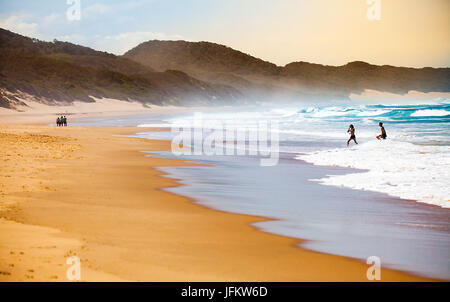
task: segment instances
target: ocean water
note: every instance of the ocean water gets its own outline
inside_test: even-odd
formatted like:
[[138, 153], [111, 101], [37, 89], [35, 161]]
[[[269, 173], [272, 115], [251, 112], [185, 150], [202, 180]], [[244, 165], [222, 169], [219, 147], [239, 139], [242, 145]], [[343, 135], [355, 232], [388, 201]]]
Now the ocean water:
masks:
[[[202, 119], [234, 124], [238, 128], [253, 128], [261, 121], [277, 121], [279, 126], [280, 151], [297, 154], [296, 159], [303, 160], [316, 165], [346, 167], [365, 170], [345, 175], [331, 175], [318, 179], [310, 179], [321, 184], [387, 193], [393, 196], [448, 208], [450, 207], [450, 100], [440, 99], [424, 104], [405, 105], [369, 104], [356, 105], [352, 104], [342, 104], [330, 106], [306, 106], [302, 108], [266, 108], [265, 110], [236, 112], [228, 109], [221, 112], [212, 112], [202, 113]], [[174, 124], [181, 126], [193, 125], [196, 115], [191, 114], [167, 119], [157, 124], [140, 124], [141, 127], [169, 127]], [[349, 124], [355, 125], [358, 145], [351, 142], [348, 149], [345, 143], [349, 137], [347, 131]], [[374, 138], [380, 134], [379, 121], [383, 123], [389, 137], [385, 140], [379, 141]], [[170, 138], [170, 135], [163, 134], [162, 138]]]
[[[259, 166], [259, 157], [245, 156], [212, 156], [192, 155], [182, 156], [183, 159], [211, 165], [207, 167], [162, 167], [158, 168], [172, 178], [178, 179], [183, 186], [164, 189], [170, 192], [192, 198], [196, 203], [217, 210], [270, 218], [274, 220], [252, 223], [261, 231], [305, 240], [299, 246], [316, 251], [355, 258], [363, 262], [371, 256], [379, 257], [383, 268], [391, 268], [410, 272], [418, 275], [450, 280], [450, 234], [449, 209], [393, 198], [381, 193], [331, 186], [323, 186], [308, 179], [313, 178], [321, 178], [329, 174], [338, 175], [345, 175], [354, 171], [348, 168], [321, 166], [316, 166], [294, 159], [292, 153], [283, 153], [277, 165], [265, 167]], [[161, 156], [167, 158], [180, 158], [169, 151], [150, 156]]]
[[[380, 256], [382, 266], [411, 272], [420, 275], [450, 280], [450, 185], [450, 102], [445, 98], [421, 104], [361, 104], [305, 105], [288, 108], [261, 107], [257, 108], [216, 108], [175, 115], [146, 115], [108, 118], [86, 121], [79, 125], [130, 126], [141, 126], [143, 131], [136, 136], [153, 139], [171, 139], [178, 134], [167, 131], [147, 131], [146, 127], [168, 128], [172, 126], [194, 128], [200, 112], [202, 120], [234, 125], [238, 129], [255, 130], [261, 121], [277, 122], [278, 128], [271, 130], [278, 132], [280, 157], [277, 165], [266, 167], [260, 166], [260, 156], [244, 155], [216, 155], [194, 154], [176, 155], [169, 151], [150, 155], [184, 159], [213, 165], [209, 167], [160, 167], [170, 177], [181, 179], [182, 186], [165, 190], [193, 198], [196, 202], [214, 209], [271, 218], [275, 220], [255, 223], [256, 227], [263, 231], [307, 240], [300, 246], [316, 251], [356, 258], [364, 261], [371, 256]], [[345, 146], [348, 138], [347, 130], [350, 123], [355, 126], [358, 145]], [[384, 123], [389, 138], [379, 142], [375, 137], [380, 131], [378, 125], [380, 121]], [[243, 147], [248, 151], [255, 146], [249, 143]], [[197, 143], [194, 138], [190, 145]]]
[[[301, 111], [306, 116], [310, 116], [314, 120], [319, 118], [318, 123], [325, 124], [324, 129], [328, 129], [332, 135], [341, 135], [331, 129], [334, 125], [344, 127], [346, 123], [353, 123], [356, 128], [356, 134], [360, 144], [350, 148], [340, 147], [301, 154], [296, 158], [318, 165], [328, 165], [363, 169], [367, 172], [335, 176], [331, 175], [315, 180], [323, 184], [348, 187], [355, 189], [383, 192], [393, 196], [448, 208], [450, 207], [450, 105], [445, 100], [435, 104], [417, 105], [370, 105], [355, 107], [314, 108], [310, 111]], [[373, 140], [378, 131], [376, 126], [379, 121], [383, 122], [388, 134], [388, 139], [380, 141]]]

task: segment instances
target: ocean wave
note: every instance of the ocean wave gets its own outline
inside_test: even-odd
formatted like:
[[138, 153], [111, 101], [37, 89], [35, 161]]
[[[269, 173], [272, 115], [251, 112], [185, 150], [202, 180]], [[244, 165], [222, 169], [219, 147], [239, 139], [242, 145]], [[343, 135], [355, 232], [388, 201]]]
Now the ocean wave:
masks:
[[450, 208], [450, 149], [445, 146], [421, 146], [405, 142], [387, 140], [385, 141], [372, 141], [350, 148], [342, 148], [308, 153], [297, 156], [296, 158], [317, 165], [339, 166], [367, 170], [364, 172], [352, 173], [344, 175], [330, 175], [324, 178], [315, 180], [323, 184], [346, 187], [354, 189], [375, 191], [386, 193], [392, 196], [413, 200], [446, 208]]
[[415, 112], [411, 114], [411, 117], [429, 117], [438, 116], [438, 117], [450, 115], [450, 111], [434, 109], [426, 109], [424, 110], [420, 110]]
[[305, 117], [309, 119], [321, 120], [338, 120], [342, 121], [350, 119], [367, 121], [368, 118], [391, 120], [398, 122], [403, 122], [407, 123], [412, 122], [416, 122], [418, 117], [422, 118], [426, 122], [428, 118], [430, 122], [434, 122], [433, 117], [445, 117], [450, 115], [449, 106], [446, 102], [440, 102], [442, 103], [430, 104], [402, 105], [367, 105], [349, 106], [311, 107], [311, 106], [298, 111], [298, 116]]
[[388, 113], [392, 111], [390, 110], [376, 110], [374, 111], [363, 111], [358, 113], [357, 116], [361, 117], [365, 117], [376, 116], [383, 115]]

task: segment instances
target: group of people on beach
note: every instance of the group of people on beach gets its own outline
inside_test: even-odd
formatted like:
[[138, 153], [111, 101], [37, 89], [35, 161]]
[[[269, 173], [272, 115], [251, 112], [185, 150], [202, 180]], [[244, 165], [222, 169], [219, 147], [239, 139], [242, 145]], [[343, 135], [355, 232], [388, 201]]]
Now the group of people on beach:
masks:
[[56, 125], [59, 127], [67, 126], [67, 120], [66, 116], [58, 116], [56, 121]]
[[[350, 134], [350, 137], [347, 142], [347, 147], [352, 139], [355, 143], [356, 144], [358, 144], [356, 140], [355, 131], [353, 124], [350, 124], [349, 128], [346, 132]], [[379, 140], [388, 138], [384, 127], [382, 122], [379, 122], [379, 126], [381, 130], [381, 134], [375, 137]]]

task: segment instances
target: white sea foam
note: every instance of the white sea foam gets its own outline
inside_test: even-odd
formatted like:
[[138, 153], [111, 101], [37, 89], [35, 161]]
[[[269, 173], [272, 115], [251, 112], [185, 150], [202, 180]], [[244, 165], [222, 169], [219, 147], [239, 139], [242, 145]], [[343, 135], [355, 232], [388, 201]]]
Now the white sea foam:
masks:
[[450, 112], [445, 110], [435, 109], [426, 109], [424, 110], [419, 110], [411, 114], [412, 117], [422, 117], [439, 116], [445, 116], [450, 115]]
[[159, 124], [143, 124], [137, 125], [137, 127], [142, 128], [170, 128], [172, 125], [168, 123], [166, 124], [161, 123]]
[[389, 112], [392, 110], [377, 110], [373, 111], [364, 111], [357, 114], [357, 116], [361, 117], [365, 117], [376, 116], [384, 114]]
[[[270, 109], [266, 108], [262, 111], [248, 111], [234, 112], [230, 111], [212, 112], [204, 112], [201, 116], [203, 120], [230, 123], [238, 129], [244, 128], [253, 131], [261, 121], [278, 121], [280, 138], [283, 142], [281, 150], [295, 153], [317, 151], [298, 156], [299, 158], [318, 165], [331, 165], [364, 169], [368, 171], [337, 176], [332, 176], [319, 180], [325, 184], [382, 192], [395, 196], [450, 208], [450, 156], [448, 124], [441, 121], [448, 118], [449, 113], [447, 104], [441, 100], [431, 106], [423, 104], [409, 105], [404, 104], [400, 105], [358, 105], [312, 106], [300, 108], [280, 108]], [[167, 124], [143, 124], [139, 127], [193, 127], [192, 123], [198, 115], [192, 114], [178, 116], [160, 121]], [[347, 132], [349, 123], [356, 126], [356, 137], [360, 145], [350, 148], [344, 148], [322, 151], [325, 148], [332, 148], [341, 142], [344, 147], [349, 136]], [[374, 137], [380, 133], [378, 126], [379, 121], [384, 121], [389, 138], [385, 141], [377, 141]]]
[[313, 152], [299, 156], [296, 158], [318, 165], [340, 166], [368, 170], [344, 175], [329, 175], [328, 177], [316, 180], [327, 185], [341, 186], [355, 189], [375, 191], [406, 199], [410, 199], [447, 208], [450, 208], [450, 148], [446, 146], [421, 146], [406, 142], [389, 140], [383, 141], [373, 141], [349, 148], [342, 148], [324, 151]]

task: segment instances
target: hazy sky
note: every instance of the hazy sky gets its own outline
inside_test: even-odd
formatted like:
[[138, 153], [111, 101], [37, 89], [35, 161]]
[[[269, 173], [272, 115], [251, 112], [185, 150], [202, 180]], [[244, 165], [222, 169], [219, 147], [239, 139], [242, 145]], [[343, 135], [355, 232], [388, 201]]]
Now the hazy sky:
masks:
[[[64, 40], [119, 54], [145, 41], [152, 39], [162, 39], [198, 41], [209, 41], [223, 44], [280, 65], [295, 61], [305, 61], [333, 65], [341, 65], [350, 61], [361, 60], [376, 64], [385, 64], [418, 67], [450, 67], [450, 0], [258, 0], [134, 0], [128, 1], [106, 0], [81, 0], [81, 20], [69, 21], [66, 14], [71, 5], [67, 4], [78, 0], [0, 0], [0, 27], [26, 35], [46, 40]], [[377, 1], [381, 3], [380, 20], [370, 21], [367, 16], [368, 8], [374, 9]]]

